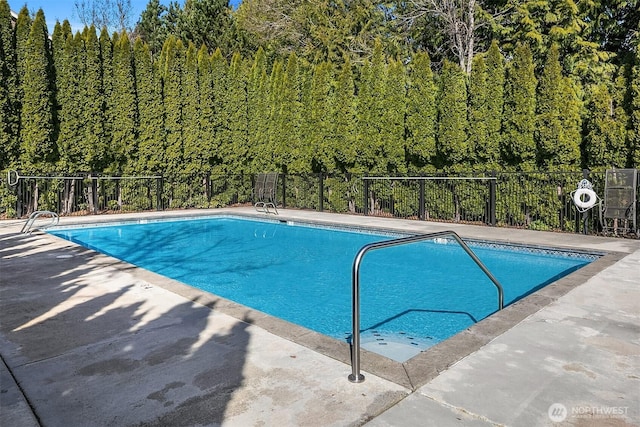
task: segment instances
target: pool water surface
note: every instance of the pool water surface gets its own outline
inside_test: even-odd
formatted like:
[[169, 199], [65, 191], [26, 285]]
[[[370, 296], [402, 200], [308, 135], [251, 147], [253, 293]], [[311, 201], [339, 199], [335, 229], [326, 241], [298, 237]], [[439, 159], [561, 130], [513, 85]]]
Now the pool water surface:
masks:
[[[400, 237], [396, 234], [360, 230], [331, 228], [283, 221], [267, 221], [230, 217], [207, 218], [138, 222], [75, 228], [60, 228], [48, 231], [55, 235], [154, 272], [337, 339], [348, 340], [351, 334], [351, 271], [355, 255], [364, 244]], [[398, 361], [404, 361], [423, 350], [454, 335], [498, 310], [498, 295], [494, 285], [454, 240], [437, 239], [370, 252], [361, 263], [361, 322], [363, 347]], [[578, 269], [597, 258], [593, 255], [535, 248], [512, 247], [484, 242], [467, 242], [474, 252], [503, 286], [505, 306]]]

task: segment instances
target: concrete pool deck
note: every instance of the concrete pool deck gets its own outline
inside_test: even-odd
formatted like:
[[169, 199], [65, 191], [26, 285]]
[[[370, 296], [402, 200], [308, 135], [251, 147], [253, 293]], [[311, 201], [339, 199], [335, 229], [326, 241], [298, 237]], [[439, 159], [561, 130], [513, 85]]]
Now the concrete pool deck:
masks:
[[[287, 210], [282, 210], [279, 219], [347, 224], [422, 233], [452, 229], [465, 238], [527, 244], [606, 253], [601, 259], [543, 289], [403, 364], [363, 351], [362, 368], [367, 380], [357, 384], [349, 383], [349, 346], [78, 246], [44, 233], [19, 234], [24, 221], [0, 221], [0, 426], [170, 426], [174, 425], [387, 426], [602, 426], [640, 425], [640, 241], [568, 234]], [[257, 215], [252, 208], [61, 218], [61, 225], [141, 218], [212, 214]]]

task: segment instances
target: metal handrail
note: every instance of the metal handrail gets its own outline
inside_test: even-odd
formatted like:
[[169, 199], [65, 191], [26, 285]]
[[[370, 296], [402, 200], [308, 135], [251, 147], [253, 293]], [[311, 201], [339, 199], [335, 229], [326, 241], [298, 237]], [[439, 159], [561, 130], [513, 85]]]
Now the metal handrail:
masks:
[[38, 229], [44, 229], [53, 226], [57, 225], [59, 221], [59, 217], [56, 212], [48, 211], [34, 211], [29, 217], [27, 221], [23, 226], [20, 233], [27, 233], [31, 231], [31, 228], [38, 217], [45, 215], [51, 215], [51, 222], [42, 226], [38, 227]]
[[352, 325], [351, 358], [352, 372], [348, 377], [349, 381], [356, 383], [363, 382], [365, 378], [360, 372], [360, 283], [359, 272], [361, 262], [364, 256], [368, 251], [378, 249], [402, 245], [445, 236], [452, 236], [494, 284], [498, 290], [498, 300], [499, 310], [503, 310], [504, 299], [502, 286], [461, 238], [458, 234], [449, 230], [413, 236], [371, 243], [362, 247], [355, 257], [352, 270]]

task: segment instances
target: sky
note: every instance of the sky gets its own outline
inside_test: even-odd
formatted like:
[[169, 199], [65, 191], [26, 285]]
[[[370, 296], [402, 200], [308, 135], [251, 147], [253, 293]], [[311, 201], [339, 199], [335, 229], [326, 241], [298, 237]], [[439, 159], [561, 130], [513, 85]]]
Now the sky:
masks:
[[[81, 31], [84, 27], [77, 15], [75, 8], [75, 4], [76, 0], [7, 0], [12, 11], [18, 13], [25, 4], [33, 15], [42, 7], [47, 21], [47, 26], [50, 33], [53, 32], [54, 27], [57, 20], [62, 22], [66, 19], [70, 21], [73, 31]], [[139, 20], [140, 15], [147, 5], [150, 0], [131, 0], [132, 14], [132, 26]], [[168, 6], [171, 0], [160, 0], [160, 3]], [[231, 5], [237, 5], [241, 0], [231, 0]], [[183, 0], [179, 2], [183, 5]]]

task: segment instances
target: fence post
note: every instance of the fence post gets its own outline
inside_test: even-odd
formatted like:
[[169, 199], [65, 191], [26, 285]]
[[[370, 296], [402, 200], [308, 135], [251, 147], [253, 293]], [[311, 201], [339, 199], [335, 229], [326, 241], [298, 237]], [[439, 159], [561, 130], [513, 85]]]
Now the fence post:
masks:
[[422, 178], [419, 181], [419, 219], [421, 220], [425, 220], [425, 182]]
[[489, 190], [489, 208], [490, 226], [496, 226], [496, 189], [497, 185], [496, 172], [492, 171], [490, 175], [495, 179], [490, 179]]
[[[92, 195], [92, 205], [93, 209], [91, 213], [93, 214], [97, 214], [99, 209], [98, 202], [99, 204], [98, 184], [98, 180], [91, 175], [89, 177], [91, 181]], [[101, 185], [101, 190], [103, 193], [103, 198], [106, 207], [105, 185]]]
[[[587, 223], [588, 225], [588, 219], [590, 210], [586, 210], [586, 211], [582, 213], [583, 229], [583, 234], [586, 235], [588, 234], [588, 228]], [[583, 169], [582, 173], [583, 175], [583, 179], [588, 179], [588, 178], [590, 174], [590, 170], [588, 169]]]
[[283, 209], [286, 208], [286, 179], [287, 175], [283, 173], [282, 176], [282, 207]]
[[324, 192], [324, 186], [323, 173], [319, 173], [319, 198], [318, 211], [323, 212]]
[[364, 215], [367, 216], [369, 211], [368, 206], [369, 181], [365, 178], [363, 178], [363, 183], [364, 187], [363, 192], [363, 199]]
[[159, 211], [164, 210], [164, 207], [162, 201], [163, 176], [159, 176], [161, 177], [156, 178], [156, 210]]

